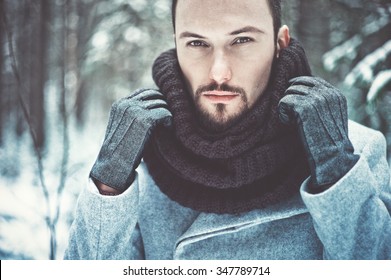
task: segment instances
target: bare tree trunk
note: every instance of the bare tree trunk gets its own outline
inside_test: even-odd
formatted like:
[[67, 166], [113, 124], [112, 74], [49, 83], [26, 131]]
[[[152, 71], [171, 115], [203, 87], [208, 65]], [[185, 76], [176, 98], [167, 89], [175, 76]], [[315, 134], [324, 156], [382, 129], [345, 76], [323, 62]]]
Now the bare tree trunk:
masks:
[[[15, 21], [14, 28], [13, 37], [15, 41], [15, 58], [19, 72], [20, 78], [23, 79], [23, 83], [27, 89], [31, 87], [29, 71], [32, 59], [31, 48], [31, 41], [33, 37], [31, 33], [31, 4], [24, 0], [23, 0], [10, 12], [10, 23], [8, 27], [12, 33], [12, 25], [11, 21]], [[11, 95], [10, 98], [11, 103], [15, 109], [14, 113], [16, 121], [15, 130], [17, 136], [20, 137], [26, 129], [25, 119], [23, 110], [19, 104], [19, 100]], [[15, 90], [17, 90], [19, 95], [23, 97], [25, 100], [29, 100], [28, 92], [23, 90], [19, 85], [15, 85]], [[8, 1], [7, 6], [16, 5]], [[15, 16], [19, 14], [23, 16]]]
[[87, 93], [86, 84], [84, 80], [80, 80], [80, 85], [76, 93], [76, 100], [75, 104], [76, 108], [76, 116], [77, 122], [80, 126], [80, 124], [84, 124], [85, 120], [85, 110], [87, 102]]
[[303, 44], [309, 58], [314, 74], [324, 77], [328, 75], [323, 69], [322, 55], [329, 49], [330, 26], [329, 28], [330, 17], [329, 10], [330, 1], [321, 0], [317, 1], [309, 0], [301, 0], [299, 3], [299, 16], [297, 26], [298, 37]]
[[93, 33], [97, 23], [96, 9], [97, 3], [93, 2], [87, 3], [82, 1], [72, 0], [74, 13], [77, 14], [78, 20], [77, 24], [74, 31], [77, 36], [77, 44], [75, 47], [74, 52], [76, 56], [75, 58], [75, 64], [78, 82], [75, 94], [76, 94], [75, 103], [75, 109], [77, 124], [81, 126], [85, 123], [86, 113], [88, 105], [89, 91], [88, 93], [89, 83], [82, 77], [80, 69], [82, 68], [82, 64], [85, 60], [85, 55], [87, 51], [88, 43]]
[[70, 31], [68, 33], [69, 21], [68, 22], [72, 6], [71, 0], [65, 0], [61, 9], [62, 27], [62, 33], [60, 37], [60, 51], [61, 55], [60, 66], [60, 109], [62, 124], [62, 145], [63, 143], [59, 183], [56, 194], [56, 200], [58, 203], [56, 206], [54, 215], [48, 226], [51, 232], [51, 246], [50, 259], [55, 259], [57, 250], [56, 228], [60, 217], [61, 205], [61, 197], [66, 184], [69, 155], [69, 142], [68, 121], [67, 98], [69, 91], [66, 86], [66, 82], [65, 78], [66, 74], [69, 69], [68, 62], [69, 58], [68, 45]]
[[[2, 23], [0, 20], [0, 146], [4, 145], [3, 144], [3, 133], [5, 129], [4, 124], [5, 124], [4, 117], [4, 112], [6, 108], [5, 103], [5, 87], [3, 84], [3, 80], [4, 58], [4, 54], [3, 50], [5, 31]], [[3, 0], [0, 0], [0, 16], [4, 13], [3, 11], [4, 7]]]
[[32, 81], [30, 104], [30, 115], [32, 119], [33, 128], [36, 134], [37, 145], [42, 149], [45, 143], [45, 110], [44, 106], [45, 102], [44, 93], [44, 88], [46, 80], [46, 55], [48, 43], [48, 34], [46, 26], [49, 15], [49, 4], [47, 0], [43, 0], [38, 2], [38, 16], [36, 19], [36, 27], [34, 31], [36, 40], [32, 41], [34, 49], [33, 51], [35, 59], [35, 63], [31, 68], [31, 83]]

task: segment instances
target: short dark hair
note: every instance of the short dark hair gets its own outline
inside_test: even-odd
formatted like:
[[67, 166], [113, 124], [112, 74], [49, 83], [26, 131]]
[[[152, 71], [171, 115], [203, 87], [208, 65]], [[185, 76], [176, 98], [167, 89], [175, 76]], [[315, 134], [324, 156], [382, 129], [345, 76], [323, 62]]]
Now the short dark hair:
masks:
[[[281, 26], [281, 0], [267, 0], [269, 7], [270, 8], [273, 20], [274, 36], [275, 40], [277, 40], [277, 38], [278, 32]], [[171, 8], [172, 14], [172, 22], [174, 31], [175, 33], [175, 20], [177, 1], [179, 0], [173, 0], [172, 3], [172, 10]]]

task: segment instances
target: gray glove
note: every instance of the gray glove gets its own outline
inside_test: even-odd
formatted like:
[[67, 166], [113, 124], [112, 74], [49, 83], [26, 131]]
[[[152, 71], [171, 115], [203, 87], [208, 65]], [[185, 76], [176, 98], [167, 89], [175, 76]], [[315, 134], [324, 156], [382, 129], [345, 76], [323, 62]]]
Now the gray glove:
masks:
[[282, 123], [294, 125], [297, 127], [308, 160], [311, 173], [311, 181], [314, 192], [321, 192], [336, 182], [346, 174], [354, 165], [358, 160], [359, 156], [354, 154], [354, 149], [348, 137], [348, 128], [347, 105], [346, 99], [340, 91], [336, 88], [322, 79], [313, 77], [298, 77], [290, 81], [291, 85], [286, 92], [287, 95], [280, 100], [279, 105], [279, 117]]
[[97, 159], [91, 170], [90, 177], [106, 185], [122, 192], [128, 188], [134, 179], [135, 171], [141, 160], [144, 147], [150, 136], [154, 128], [158, 125], [171, 126], [172, 116], [163, 98], [162, 94], [155, 90], [139, 89], [128, 97], [121, 99], [114, 103], [111, 109], [110, 115], [104, 142], [102, 146]]

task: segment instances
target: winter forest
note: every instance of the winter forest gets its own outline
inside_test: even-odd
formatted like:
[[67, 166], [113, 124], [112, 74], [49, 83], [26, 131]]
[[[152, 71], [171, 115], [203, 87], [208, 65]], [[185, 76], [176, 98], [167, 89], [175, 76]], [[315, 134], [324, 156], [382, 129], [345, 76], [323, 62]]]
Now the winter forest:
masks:
[[[173, 47], [170, 0], [0, 0], [0, 259], [62, 259], [78, 195], [87, 182], [89, 171], [96, 157], [103, 139], [110, 107], [113, 101], [128, 94], [139, 87], [155, 87], [151, 77], [151, 64], [160, 52]], [[322, 77], [339, 87], [348, 99], [350, 119], [383, 132], [387, 136], [389, 163], [391, 158], [391, 0], [368, 1], [362, 0], [285, 0], [283, 8], [283, 22], [290, 27], [291, 35], [301, 41], [307, 51], [314, 74]]]

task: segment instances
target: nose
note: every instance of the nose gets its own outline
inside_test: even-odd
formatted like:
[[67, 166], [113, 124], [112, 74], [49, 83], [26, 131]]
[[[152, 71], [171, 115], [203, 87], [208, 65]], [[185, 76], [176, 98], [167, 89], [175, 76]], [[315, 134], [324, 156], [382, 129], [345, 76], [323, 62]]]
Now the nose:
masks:
[[214, 54], [209, 74], [209, 78], [214, 81], [219, 85], [229, 81], [232, 77], [232, 73], [228, 58], [227, 57], [225, 53], [221, 51], [222, 52], [217, 52]]

